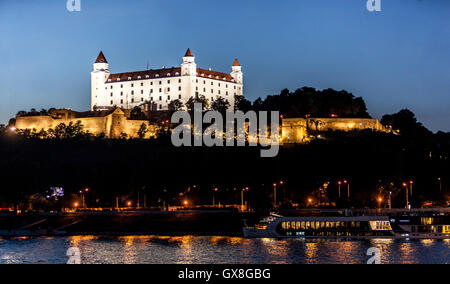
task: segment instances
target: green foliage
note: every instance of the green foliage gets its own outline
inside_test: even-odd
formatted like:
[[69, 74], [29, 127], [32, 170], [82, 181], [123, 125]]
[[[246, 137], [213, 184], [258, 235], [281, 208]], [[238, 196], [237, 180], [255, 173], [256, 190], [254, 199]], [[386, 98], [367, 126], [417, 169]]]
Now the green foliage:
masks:
[[188, 111], [192, 112], [194, 109], [194, 104], [197, 103], [201, 103], [202, 105], [202, 110], [205, 110], [209, 108], [209, 102], [204, 95], [202, 95], [200, 96], [190, 97], [189, 99], [185, 104], [186, 107]]
[[169, 103], [168, 108], [169, 111], [172, 112], [178, 111], [182, 109], [183, 105], [183, 103], [178, 99], [174, 100], [173, 100]]
[[[322, 90], [322, 91], [307, 87], [304, 87], [292, 92], [286, 89], [282, 90], [279, 95], [268, 96], [264, 101], [260, 98], [256, 99], [252, 106], [254, 111], [259, 111], [263, 110], [270, 111], [278, 111], [282, 114], [294, 117], [317, 117], [315, 118], [341, 117], [352, 118], [350, 117], [369, 118], [366, 105], [363, 99], [345, 91], [338, 91], [331, 89]], [[244, 105], [248, 103], [243, 102]]]
[[224, 113], [229, 109], [230, 105], [230, 104], [227, 100], [222, 97], [218, 97], [217, 99], [212, 102], [211, 107], [212, 110], [217, 111], [223, 113]]
[[137, 133], [139, 138], [142, 139], [143, 139], [148, 132], [149, 131], [147, 125], [144, 123], [142, 123], [140, 127], [140, 128]]
[[234, 110], [239, 110], [245, 112], [247, 112], [251, 110], [252, 108], [252, 103], [243, 96], [239, 95], [235, 95], [234, 98], [235, 99], [234, 104]]
[[417, 120], [414, 113], [407, 109], [403, 109], [397, 113], [393, 114], [384, 115], [380, 121], [383, 125], [387, 127], [392, 127], [393, 131], [398, 131], [402, 136], [407, 137], [426, 137], [431, 135], [431, 132], [427, 129], [419, 122]]

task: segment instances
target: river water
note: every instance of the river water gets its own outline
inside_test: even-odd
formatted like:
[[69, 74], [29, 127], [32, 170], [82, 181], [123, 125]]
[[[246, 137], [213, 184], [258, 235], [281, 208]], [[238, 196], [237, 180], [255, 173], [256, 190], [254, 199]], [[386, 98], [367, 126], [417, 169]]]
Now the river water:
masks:
[[67, 249], [71, 247], [77, 247], [81, 254], [81, 263], [89, 264], [96, 263], [202, 264], [262, 264], [303, 263], [307, 264], [324, 263], [366, 263], [371, 256], [367, 256], [367, 250], [372, 247], [379, 248], [381, 255], [381, 263], [450, 263], [450, 240], [429, 240], [407, 241], [379, 239], [365, 240], [335, 240], [325, 239], [317, 240], [285, 239], [281, 240], [271, 239], [247, 239], [235, 237], [214, 237], [192, 236], [174, 237], [142, 236], [105, 237], [93, 236], [75, 236], [71, 237], [60, 237], [18, 238], [0, 239], [0, 263], [66, 263], [68, 259], [66, 255]]

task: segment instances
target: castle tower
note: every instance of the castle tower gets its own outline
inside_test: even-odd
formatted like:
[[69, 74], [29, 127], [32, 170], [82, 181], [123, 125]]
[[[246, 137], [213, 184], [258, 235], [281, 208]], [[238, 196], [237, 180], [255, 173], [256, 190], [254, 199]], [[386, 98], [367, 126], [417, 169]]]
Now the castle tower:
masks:
[[242, 68], [238, 60], [239, 59], [235, 59], [235, 60], [232, 66], [232, 70], [231, 75], [237, 84], [243, 84], [243, 77]]
[[195, 62], [195, 58], [192, 53], [189, 47], [184, 57], [183, 58], [183, 62], [181, 65], [181, 75], [184, 76], [196, 76], [197, 71], [197, 67]]
[[109, 69], [109, 65], [102, 51], [101, 50], [93, 66], [93, 72], [91, 72], [91, 110], [93, 110], [95, 106], [103, 106], [107, 103], [102, 101], [106, 99], [105, 81], [106, 82], [110, 75]]

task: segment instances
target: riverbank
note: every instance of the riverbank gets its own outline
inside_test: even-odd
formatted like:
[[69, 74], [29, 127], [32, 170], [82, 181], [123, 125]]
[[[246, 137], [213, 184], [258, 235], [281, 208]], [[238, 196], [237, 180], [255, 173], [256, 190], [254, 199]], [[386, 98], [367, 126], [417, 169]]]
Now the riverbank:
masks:
[[74, 235], [167, 235], [171, 236], [192, 235], [200, 235], [209, 236], [213, 235], [232, 236], [240, 236], [242, 232], [242, 227], [244, 220], [255, 217], [253, 213], [241, 213], [231, 210], [215, 210], [199, 211], [181, 211], [173, 212], [157, 211], [111, 212], [57, 213], [53, 214], [49, 213], [32, 214], [26, 215], [0, 214], [0, 236], [40, 236], [63, 235], [69, 236]]

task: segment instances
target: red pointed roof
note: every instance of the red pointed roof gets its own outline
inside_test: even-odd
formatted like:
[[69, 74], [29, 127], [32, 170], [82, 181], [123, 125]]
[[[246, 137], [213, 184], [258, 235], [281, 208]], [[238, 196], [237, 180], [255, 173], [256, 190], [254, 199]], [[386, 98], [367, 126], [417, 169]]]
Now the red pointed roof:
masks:
[[235, 59], [234, 64], [233, 62], [233, 66], [241, 66], [238, 60], [239, 59]]
[[185, 55], [185, 57], [193, 57], [193, 55], [189, 47]]
[[95, 62], [96, 63], [108, 63], [103, 53], [102, 52], [101, 50], [100, 53], [97, 58]]

